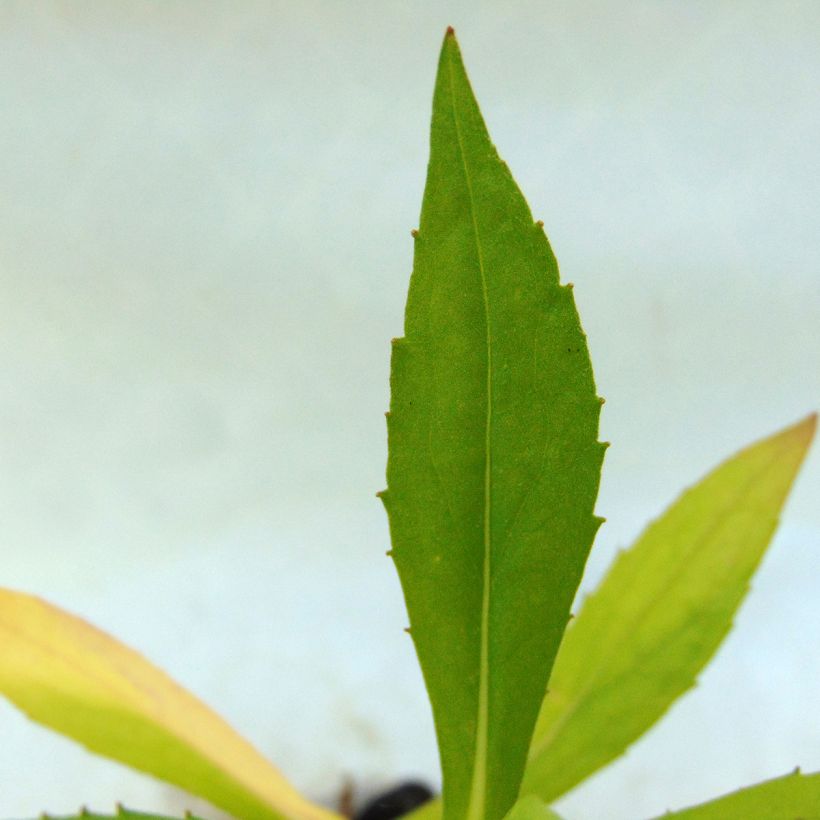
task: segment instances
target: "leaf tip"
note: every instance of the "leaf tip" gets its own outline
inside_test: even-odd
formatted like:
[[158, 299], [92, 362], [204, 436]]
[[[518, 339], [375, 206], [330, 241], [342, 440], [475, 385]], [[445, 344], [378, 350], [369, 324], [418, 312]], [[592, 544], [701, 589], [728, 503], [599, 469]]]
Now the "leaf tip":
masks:
[[446, 30], [445, 35], [446, 37], [450, 38], [454, 38], [455, 36], [455, 31], [452, 25], [449, 25]]
[[801, 420], [772, 437], [779, 439], [790, 447], [797, 446], [803, 451], [808, 450], [816, 432], [818, 417], [817, 412], [813, 412]]

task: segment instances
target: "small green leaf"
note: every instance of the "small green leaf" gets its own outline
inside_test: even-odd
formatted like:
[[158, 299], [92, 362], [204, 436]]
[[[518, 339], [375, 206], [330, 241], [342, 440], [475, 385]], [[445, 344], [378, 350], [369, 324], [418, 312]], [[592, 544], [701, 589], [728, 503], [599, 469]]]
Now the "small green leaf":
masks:
[[201, 820], [190, 813], [186, 813], [184, 818], [172, 818], [162, 815], [134, 811], [118, 805], [115, 814], [99, 814], [85, 808], [81, 809], [79, 813], [71, 815], [55, 815], [48, 813], [41, 814], [38, 820]]
[[668, 812], [655, 820], [820, 820], [820, 773], [803, 775], [796, 771], [791, 774], [757, 784], [697, 806], [675, 812]]
[[35, 597], [0, 588], [0, 691], [29, 717], [76, 740], [91, 750], [153, 775], [201, 797], [243, 820], [331, 820], [338, 816], [307, 801], [285, 779], [283, 775], [215, 713], [137, 653], [87, 623]]
[[448, 819], [493, 820], [504, 816], [515, 801], [536, 716], [599, 519], [593, 516], [604, 448], [596, 439], [600, 409], [587, 349], [570, 286], [562, 286], [550, 246], [508, 170], [491, 143], [468, 80], [454, 35], [449, 31], [442, 47], [434, 96], [430, 158], [405, 319], [405, 337], [394, 341], [391, 371], [391, 408], [388, 417], [388, 488], [382, 495], [389, 516], [394, 558], [403, 586], [413, 637], [432, 704], [443, 771], [444, 814]]
[[597, 591], [585, 601], [580, 613], [568, 630], [557, 660], [532, 743], [522, 793], [533, 793], [550, 802], [615, 758], [657, 721], [679, 696], [695, 685], [697, 676], [723, 640], [776, 527], [778, 515], [812, 439], [817, 416], [811, 417], [738, 453], [681, 496], [659, 519], [650, 525], [632, 548], [620, 554]]
[[530, 795], [518, 800], [506, 816], [504, 820], [561, 820], [560, 816], [536, 796]]

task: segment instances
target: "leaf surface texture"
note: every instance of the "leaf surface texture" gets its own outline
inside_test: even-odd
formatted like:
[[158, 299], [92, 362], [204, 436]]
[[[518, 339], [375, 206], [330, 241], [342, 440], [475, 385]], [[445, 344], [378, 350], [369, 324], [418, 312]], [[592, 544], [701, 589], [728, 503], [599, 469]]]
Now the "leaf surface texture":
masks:
[[337, 816], [305, 800], [284, 778], [281, 773], [215, 713], [137, 653], [82, 620], [35, 597], [18, 592], [0, 589], [0, 692], [33, 719], [74, 739], [92, 750], [196, 794], [243, 820], [272, 820], [280, 817], [309, 820], [328, 820]]
[[442, 764], [444, 817], [488, 820], [503, 817], [516, 799], [530, 738], [549, 674], [599, 520], [593, 514], [604, 447], [597, 439], [600, 405], [571, 287], [561, 285], [555, 260], [540, 223], [535, 223], [520, 190], [492, 145], [465, 72], [457, 42], [450, 31], [443, 44], [434, 93], [430, 157], [405, 318], [405, 336], [393, 343], [387, 489], [382, 495], [389, 516], [394, 557], [406, 600], [413, 638], [432, 704]]
[[672, 703], [691, 687], [730, 629], [732, 621], [776, 527], [780, 511], [812, 439], [817, 417], [812, 416], [739, 452], [687, 491], [658, 519], [651, 524], [632, 547], [619, 555], [598, 589], [585, 602], [568, 630], [561, 646], [531, 746], [522, 792], [552, 801], [622, 753], [666, 712]]

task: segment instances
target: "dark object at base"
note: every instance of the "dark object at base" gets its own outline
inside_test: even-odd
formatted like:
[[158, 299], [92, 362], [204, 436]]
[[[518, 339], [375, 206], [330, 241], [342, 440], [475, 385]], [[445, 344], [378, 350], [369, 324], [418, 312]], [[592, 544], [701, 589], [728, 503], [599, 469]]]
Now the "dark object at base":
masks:
[[361, 811], [356, 815], [355, 820], [392, 820], [410, 812], [432, 799], [434, 793], [425, 785], [418, 782], [408, 782], [386, 792], [367, 803]]

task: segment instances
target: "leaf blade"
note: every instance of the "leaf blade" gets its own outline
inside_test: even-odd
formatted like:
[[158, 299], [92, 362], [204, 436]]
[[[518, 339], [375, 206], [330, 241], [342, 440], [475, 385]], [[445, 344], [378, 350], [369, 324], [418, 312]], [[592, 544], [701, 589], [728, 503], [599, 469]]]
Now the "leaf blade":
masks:
[[263, 756], [204, 704], [131, 649], [86, 622], [32, 595], [0, 588], [0, 692], [34, 720], [72, 738], [94, 751], [199, 795], [236, 816], [265, 820], [283, 817], [326, 820], [337, 816], [305, 800]]
[[542, 801], [534, 795], [529, 795], [519, 799], [505, 817], [505, 820], [561, 820], [560, 816]]
[[600, 405], [570, 286], [560, 286], [557, 265], [544, 233], [490, 141], [451, 31], [442, 46], [434, 97], [430, 158], [402, 339], [394, 340], [391, 367], [391, 407], [388, 417], [388, 488], [382, 495], [390, 520], [392, 550], [410, 615], [411, 631], [432, 702], [443, 768], [445, 817], [494, 818], [503, 816], [515, 800], [532, 728], [573, 596], [600, 520], [592, 516], [604, 447], [596, 440]]
[[655, 820], [725, 820], [729, 818], [742, 818], [748, 820], [820, 820], [820, 773], [804, 775], [796, 771], [788, 775], [750, 786], [700, 805], [677, 811], [669, 811]]
[[44, 811], [37, 820], [203, 820], [187, 812], [184, 818], [172, 818], [165, 815], [161, 815], [136, 811], [118, 805], [115, 814], [101, 814], [91, 811], [84, 807], [78, 813], [71, 815], [55, 815]]
[[633, 547], [621, 553], [597, 590], [586, 601], [564, 638], [533, 738], [522, 791], [551, 801], [615, 758], [657, 721], [678, 697], [695, 685], [696, 677], [722, 642], [774, 531], [778, 515], [814, 435], [817, 420], [814, 415], [741, 451], [709, 473], [645, 530]]

